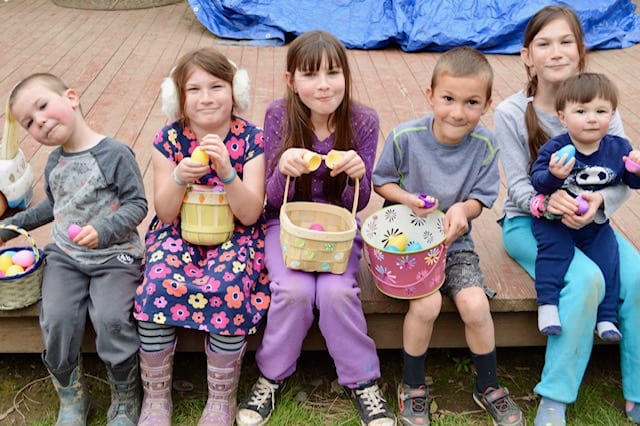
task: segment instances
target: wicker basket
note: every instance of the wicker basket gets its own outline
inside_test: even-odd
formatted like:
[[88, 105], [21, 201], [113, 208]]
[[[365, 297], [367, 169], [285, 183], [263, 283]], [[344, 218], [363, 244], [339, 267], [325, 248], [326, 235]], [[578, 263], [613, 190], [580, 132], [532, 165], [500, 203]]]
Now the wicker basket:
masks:
[[[287, 184], [285, 188], [284, 201], [280, 211], [280, 239], [285, 265], [290, 269], [301, 270], [309, 272], [330, 272], [336, 274], [341, 274], [345, 272], [350, 255], [357, 228], [357, 224], [355, 219], [359, 192], [359, 181], [356, 180], [354, 203], [351, 212], [344, 208], [329, 204], [308, 202], [287, 202], [290, 179], [287, 176]], [[323, 226], [324, 230], [320, 231], [309, 229], [314, 224]]]
[[226, 241], [230, 238], [235, 226], [233, 214], [229, 206], [226, 196], [226, 192], [216, 192], [209, 186], [192, 184], [188, 186], [181, 208], [181, 231], [183, 239], [193, 244], [210, 246], [219, 244]]
[[35, 259], [34, 266], [25, 273], [8, 277], [4, 277], [0, 278], [0, 310], [8, 310], [24, 308], [37, 302], [41, 297], [41, 289], [44, 260], [44, 254], [42, 250], [38, 249], [33, 239], [29, 233], [23, 229], [10, 225], [0, 225], [0, 229], [10, 230], [19, 233], [26, 238], [31, 245], [30, 247], [11, 247], [0, 251], [1, 254], [7, 251], [17, 251], [25, 249], [33, 250]]

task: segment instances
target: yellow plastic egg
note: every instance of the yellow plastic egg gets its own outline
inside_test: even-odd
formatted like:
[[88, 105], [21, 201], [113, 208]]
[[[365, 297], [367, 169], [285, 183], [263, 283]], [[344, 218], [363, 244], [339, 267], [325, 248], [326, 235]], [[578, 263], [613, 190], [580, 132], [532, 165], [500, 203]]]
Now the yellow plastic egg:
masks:
[[333, 169], [338, 162], [342, 159], [342, 155], [339, 151], [331, 150], [325, 157], [325, 162], [326, 166], [330, 169]]
[[7, 270], [14, 264], [10, 255], [6, 253], [2, 253], [4, 254], [0, 254], [0, 270], [6, 275]]
[[387, 243], [387, 248], [391, 246], [397, 249], [401, 252], [405, 251], [407, 246], [408, 240], [405, 234], [399, 234], [390, 238], [388, 244]]
[[207, 153], [203, 151], [200, 147], [196, 147], [193, 151], [191, 155], [191, 159], [194, 161], [204, 164], [209, 164], [209, 157]]
[[9, 267], [5, 273], [5, 276], [9, 277], [11, 276], [18, 275], [24, 273], [24, 269], [22, 266], [14, 264]]

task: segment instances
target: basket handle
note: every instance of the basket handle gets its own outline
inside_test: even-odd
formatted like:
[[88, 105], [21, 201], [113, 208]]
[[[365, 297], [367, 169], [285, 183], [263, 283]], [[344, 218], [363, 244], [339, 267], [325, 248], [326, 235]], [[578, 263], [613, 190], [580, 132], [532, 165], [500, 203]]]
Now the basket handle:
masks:
[[[352, 208], [351, 212], [353, 217], [355, 218], [358, 204], [359, 196], [359, 185], [360, 179], [355, 179], [355, 188], [354, 199]], [[288, 174], [287, 177], [286, 184], [284, 192], [283, 208], [286, 206], [288, 198], [288, 191], [290, 183], [290, 177]]]
[[18, 150], [18, 124], [10, 111], [9, 100], [7, 100], [5, 110], [5, 120], [1, 144], [0, 145], [0, 160], [9, 160], [16, 157]]
[[40, 255], [39, 251], [33, 238], [27, 231], [14, 225], [6, 225], [0, 224], [0, 229], [9, 230], [17, 233], [22, 235], [30, 244], [34, 254], [35, 263], [39, 262]]

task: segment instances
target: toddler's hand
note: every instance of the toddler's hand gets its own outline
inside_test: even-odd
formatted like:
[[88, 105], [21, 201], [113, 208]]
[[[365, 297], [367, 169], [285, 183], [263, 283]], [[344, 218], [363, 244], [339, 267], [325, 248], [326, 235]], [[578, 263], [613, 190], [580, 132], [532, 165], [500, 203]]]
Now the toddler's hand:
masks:
[[435, 199], [435, 204], [434, 204], [427, 208], [425, 208], [424, 199], [417, 195], [411, 193], [407, 193], [406, 200], [404, 204], [411, 208], [412, 211], [419, 217], [424, 217], [438, 209], [439, 203], [437, 199]]
[[551, 157], [549, 164], [549, 170], [552, 175], [559, 179], [566, 179], [569, 175], [575, 164], [575, 157], [569, 160], [564, 163], [562, 158], [558, 157], [558, 156], [555, 152]]

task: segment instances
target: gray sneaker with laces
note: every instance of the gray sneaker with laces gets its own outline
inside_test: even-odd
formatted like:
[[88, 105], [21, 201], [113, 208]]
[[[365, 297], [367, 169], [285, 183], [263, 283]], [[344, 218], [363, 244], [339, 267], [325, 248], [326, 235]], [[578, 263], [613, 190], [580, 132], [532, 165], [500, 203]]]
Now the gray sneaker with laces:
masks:
[[383, 396], [381, 391], [375, 381], [373, 381], [352, 390], [352, 394], [355, 399], [356, 404], [360, 417], [362, 426], [394, 426], [396, 423], [396, 419], [389, 405]]
[[246, 398], [239, 404], [236, 416], [236, 424], [239, 426], [263, 426], [269, 421], [275, 406], [276, 401], [285, 385], [285, 381], [281, 382], [273, 381], [261, 375], [254, 384]]

